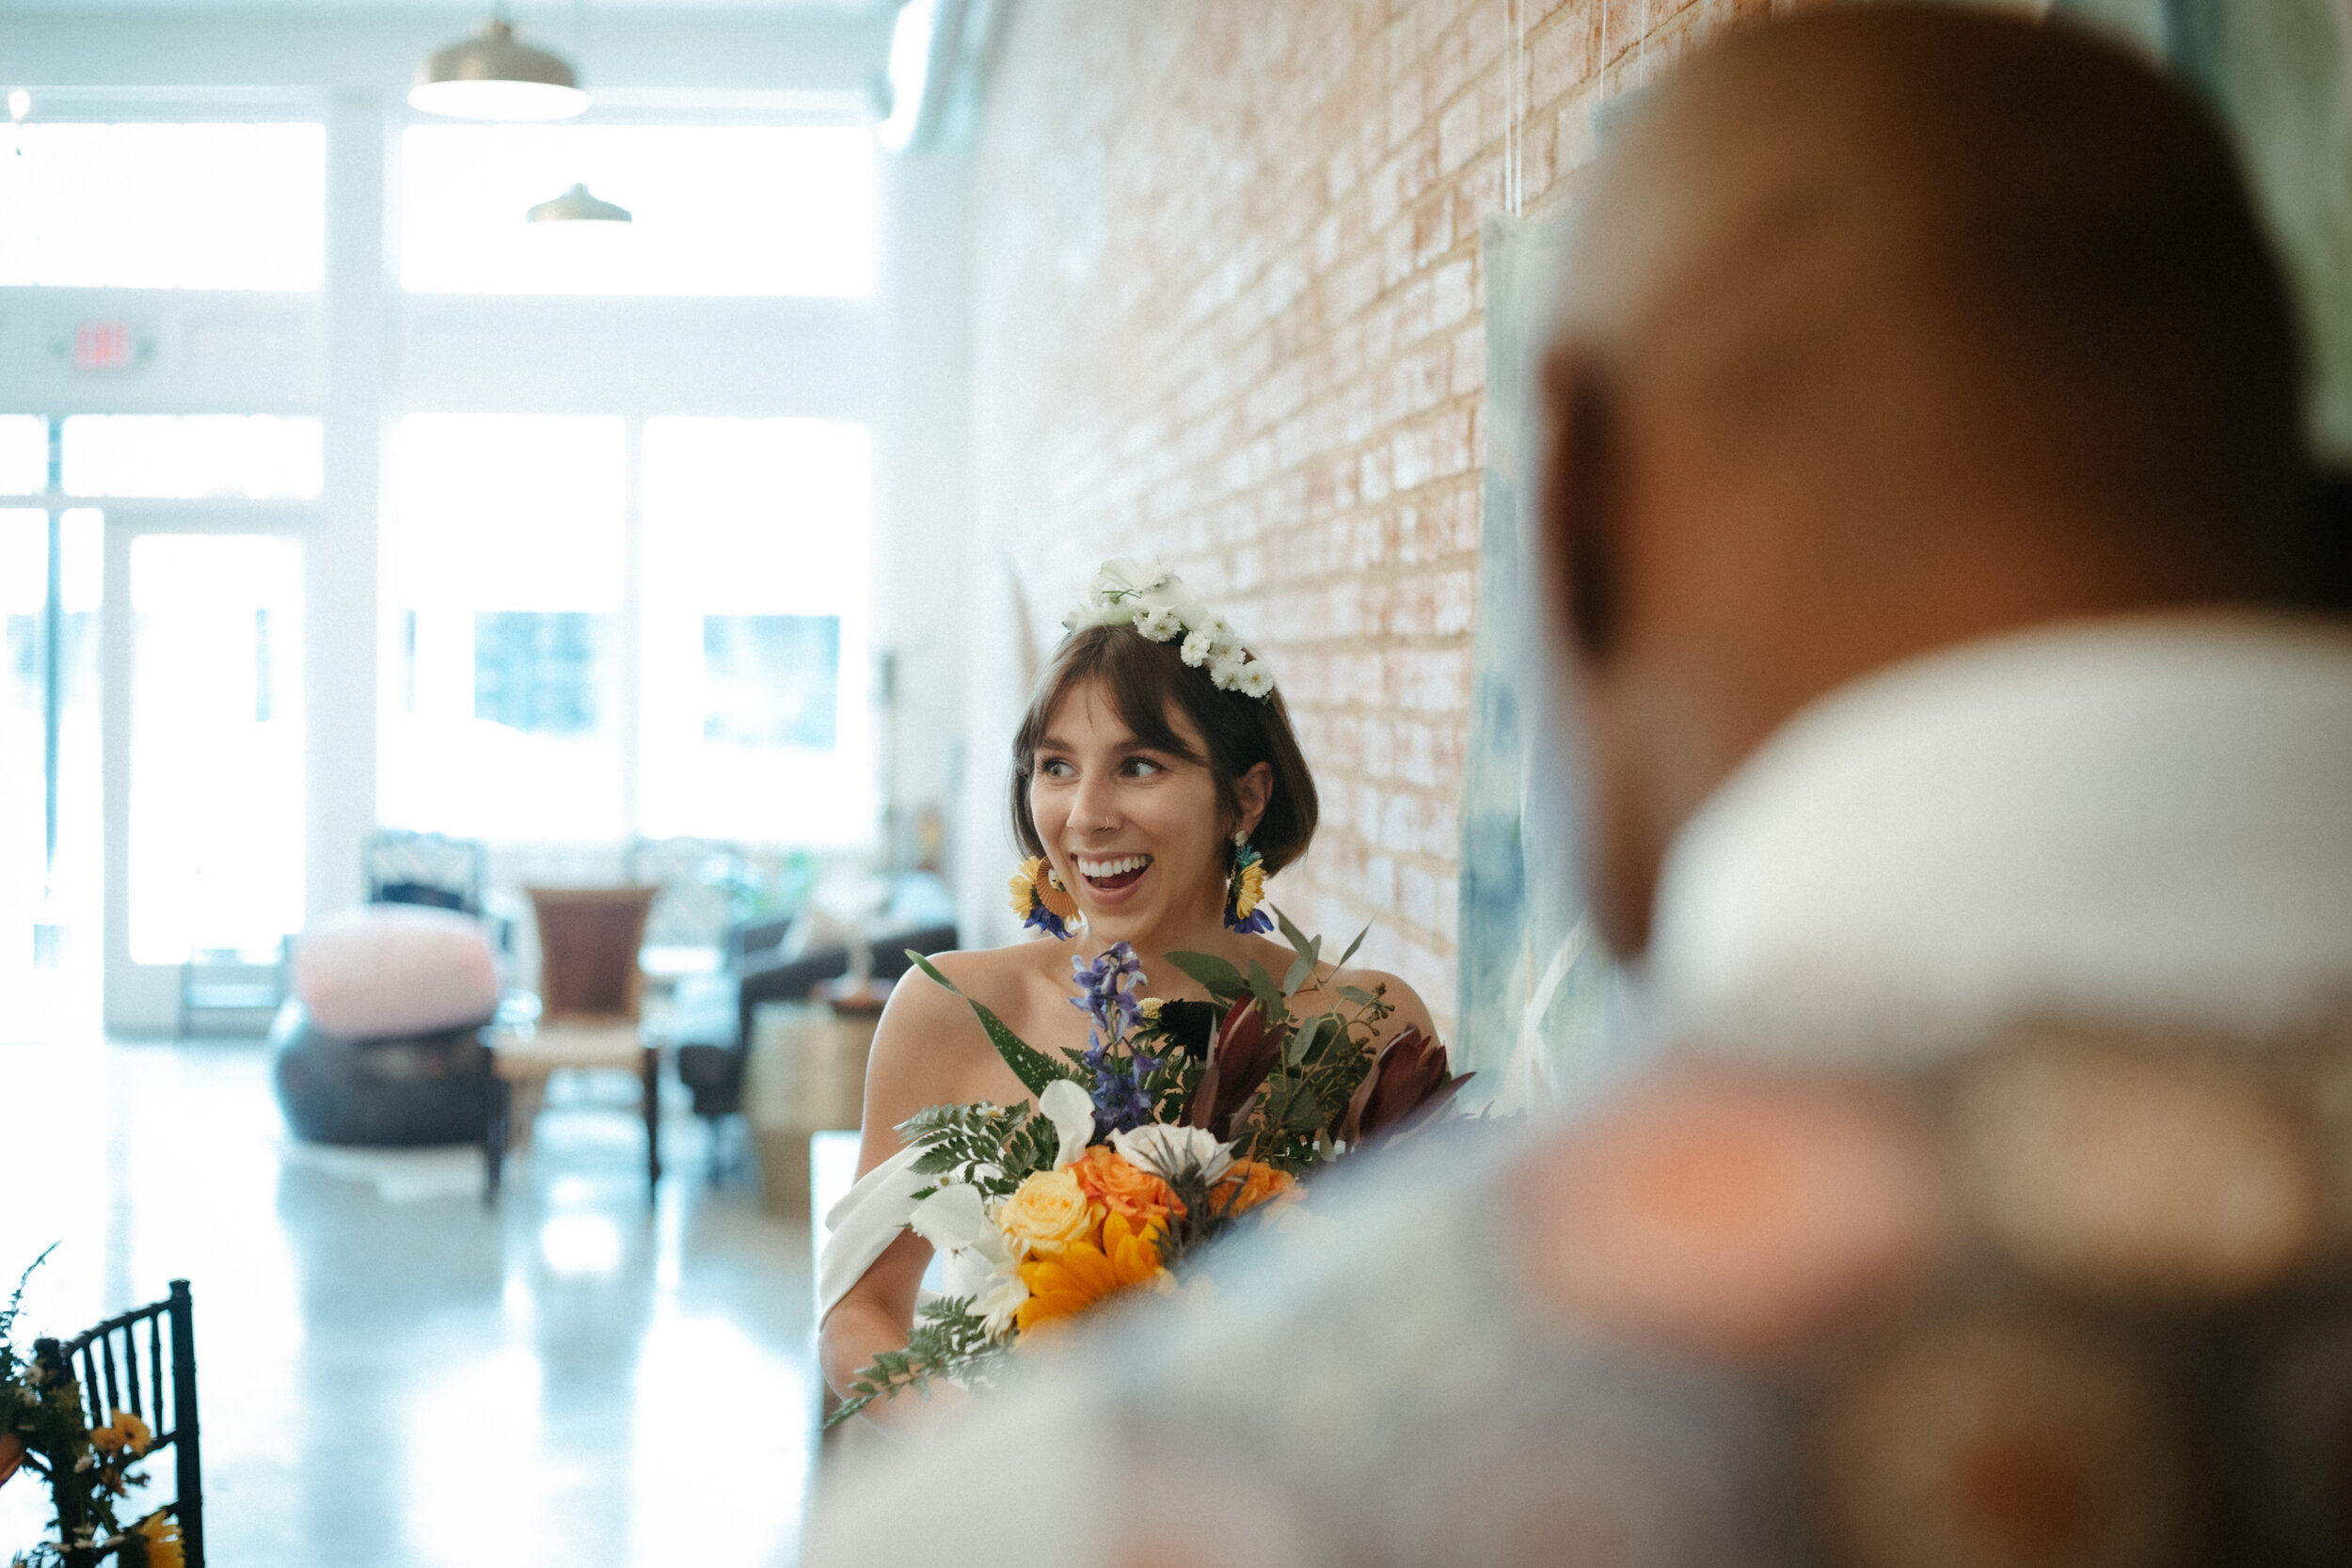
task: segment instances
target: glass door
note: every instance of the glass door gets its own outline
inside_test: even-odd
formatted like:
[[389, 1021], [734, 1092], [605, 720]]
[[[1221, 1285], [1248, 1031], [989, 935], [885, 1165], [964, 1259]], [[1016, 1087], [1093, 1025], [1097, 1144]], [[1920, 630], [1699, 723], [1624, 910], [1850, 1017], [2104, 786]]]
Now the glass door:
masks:
[[304, 894], [305, 797], [303, 544], [298, 531], [240, 519], [109, 515], [107, 521], [104, 660], [106, 891], [104, 993], [107, 1028], [130, 1034], [178, 1033], [188, 1026], [190, 995], [262, 997], [280, 972], [285, 943], [301, 924]]

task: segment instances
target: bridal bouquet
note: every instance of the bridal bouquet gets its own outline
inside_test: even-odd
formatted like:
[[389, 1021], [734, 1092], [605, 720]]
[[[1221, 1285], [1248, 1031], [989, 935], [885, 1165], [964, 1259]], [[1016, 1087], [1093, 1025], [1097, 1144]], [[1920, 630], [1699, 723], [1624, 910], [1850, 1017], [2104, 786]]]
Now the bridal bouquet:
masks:
[[[938, 1105], [899, 1125], [930, 1186], [921, 1189], [907, 1226], [943, 1254], [946, 1291], [922, 1307], [905, 1351], [882, 1354], [862, 1374], [828, 1424], [938, 1377], [970, 1387], [992, 1382], [1015, 1346], [1125, 1291], [1172, 1291], [1189, 1258], [1255, 1212], [1295, 1196], [1299, 1180], [1332, 1161], [1424, 1120], [1450, 1101], [1468, 1075], [1451, 1076], [1443, 1048], [1411, 1025], [1375, 1050], [1375, 1027], [1394, 1011], [1379, 989], [1339, 988], [1339, 1006], [1301, 1017], [1290, 1006], [1317, 972], [1322, 943], [1279, 920], [1296, 957], [1279, 980], [1254, 959], [1246, 973], [1210, 954], [1170, 953], [1168, 959], [1209, 991], [1210, 1003], [1146, 997], [1141, 964], [1128, 943], [1116, 943], [1092, 962], [1073, 958], [1077, 1006], [1093, 1021], [1089, 1048], [1054, 1057], [1025, 1043], [988, 1007], [969, 1002], [1001, 1057], [1035, 1097], [1034, 1103]], [[957, 989], [924, 958], [909, 954], [934, 982]]]

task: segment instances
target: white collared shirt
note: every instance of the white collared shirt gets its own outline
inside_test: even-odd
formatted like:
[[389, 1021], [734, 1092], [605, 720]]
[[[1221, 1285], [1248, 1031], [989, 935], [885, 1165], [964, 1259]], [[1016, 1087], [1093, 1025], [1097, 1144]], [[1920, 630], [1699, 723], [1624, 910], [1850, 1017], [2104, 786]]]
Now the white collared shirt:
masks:
[[1661, 1037], [1785, 1060], [1863, 1060], [1888, 1067], [1951, 1050], [2018, 1020], [2050, 1016], [2263, 1037], [2352, 1012], [2352, 624], [2245, 612], [2134, 616], [2061, 626], [1945, 650], [1856, 682], [1814, 704], [1785, 725], [1712, 796], [1674, 844], [1661, 876], [1645, 990]]

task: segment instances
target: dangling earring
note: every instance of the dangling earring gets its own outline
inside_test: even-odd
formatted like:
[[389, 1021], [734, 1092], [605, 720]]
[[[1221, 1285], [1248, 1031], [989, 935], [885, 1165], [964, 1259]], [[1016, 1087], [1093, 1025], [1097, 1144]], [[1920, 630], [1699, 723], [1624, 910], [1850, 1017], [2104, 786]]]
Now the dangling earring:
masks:
[[1039, 929], [1061, 940], [1068, 940], [1082, 917], [1078, 907], [1046, 857], [1040, 855], [1024, 862], [1010, 879], [1010, 905], [1025, 927]]
[[1236, 831], [1232, 837], [1233, 850], [1232, 869], [1229, 874], [1223, 924], [1239, 934], [1259, 934], [1272, 929], [1272, 923], [1264, 910], [1264, 871], [1262, 855], [1249, 844], [1247, 831]]

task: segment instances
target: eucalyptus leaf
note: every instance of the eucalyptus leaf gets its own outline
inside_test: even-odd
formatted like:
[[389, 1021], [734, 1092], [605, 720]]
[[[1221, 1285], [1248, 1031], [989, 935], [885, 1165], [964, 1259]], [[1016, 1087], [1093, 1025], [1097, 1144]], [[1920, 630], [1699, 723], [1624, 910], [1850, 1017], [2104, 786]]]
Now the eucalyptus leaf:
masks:
[[1294, 995], [1312, 977], [1319, 962], [1321, 941], [1319, 937], [1312, 940], [1293, 962], [1285, 975], [1283, 989], [1286, 999]]
[[1310, 938], [1278, 908], [1269, 904], [1280, 932], [1295, 952], [1303, 956], [1308, 953], [1310, 946]]
[[1295, 1069], [1307, 1061], [1325, 1031], [1337, 1022], [1331, 1015], [1326, 1014], [1314, 1018], [1294, 1034], [1286, 1053], [1286, 1062]]
[[1222, 1004], [1229, 1005], [1235, 998], [1251, 989], [1239, 970], [1223, 958], [1208, 954], [1171, 951], [1166, 955], [1168, 961], [1205, 989]]
[[1287, 1018], [1287, 1009], [1283, 1005], [1285, 996], [1260, 961], [1252, 958], [1248, 973], [1247, 989], [1259, 999], [1270, 1027], [1279, 1020]]
[[1373, 1005], [1378, 998], [1373, 993], [1353, 986], [1338, 987], [1338, 994], [1346, 1002], [1359, 1006]]
[[1368, 935], [1370, 927], [1367, 924], [1349, 943], [1335, 964], [1335, 969], [1344, 969], [1360, 946]]

